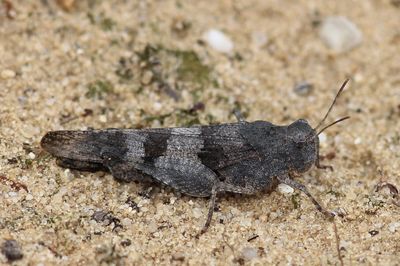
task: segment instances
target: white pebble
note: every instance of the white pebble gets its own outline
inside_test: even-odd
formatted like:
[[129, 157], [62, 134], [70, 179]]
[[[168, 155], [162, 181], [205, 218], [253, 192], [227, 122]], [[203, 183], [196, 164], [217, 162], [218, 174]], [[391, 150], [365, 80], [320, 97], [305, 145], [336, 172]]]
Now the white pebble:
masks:
[[170, 204], [173, 205], [176, 201], [177, 198], [175, 197], [171, 197], [170, 200]]
[[9, 197], [13, 198], [11, 197], [17, 197], [18, 195], [18, 193], [13, 191], [9, 192], [8, 193]]
[[128, 227], [132, 225], [132, 220], [128, 218], [123, 218], [121, 222], [124, 227]]
[[355, 77], [352, 79], [356, 82], [361, 82], [365, 79], [364, 75], [360, 72], [356, 73], [353, 77]]
[[51, 99], [50, 97], [47, 101], [46, 99], [46, 105], [51, 106], [55, 104], [56, 100], [53, 96]]
[[203, 34], [203, 38], [206, 43], [215, 50], [222, 53], [226, 53], [228, 54], [233, 51], [234, 45], [230, 38], [222, 32], [216, 29], [211, 29], [209, 30]]
[[19, 179], [23, 182], [25, 182], [29, 180], [30, 179], [26, 176], [21, 176]]
[[238, 208], [232, 207], [230, 211], [232, 215], [237, 216], [238, 216], [242, 213], [237, 209]]
[[241, 227], [245, 227], [248, 228], [252, 226], [253, 219], [249, 218], [242, 218], [241, 217], [240, 222]]
[[14, 78], [16, 75], [16, 73], [12, 70], [6, 69], [2, 71], [0, 75], [2, 77], [0, 78], [7, 79]]
[[255, 248], [251, 247], [245, 247], [244, 249], [243, 247], [242, 254], [243, 258], [247, 260], [250, 260], [254, 259], [258, 257], [257, 250]]
[[84, 54], [84, 50], [80, 48], [79, 47], [76, 51], [77, 54], [79, 55]]
[[99, 195], [97, 193], [93, 193], [91, 196], [91, 199], [96, 202], [97, 201], [99, 200]]
[[400, 222], [393, 222], [389, 224], [388, 227], [388, 228], [391, 233], [395, 233], [396, 232], [398, 227], [400, 227]]
[[198, 219], [199, 218], [203, 216], [202, 210], [199, 208], [193, 208], [192, 211], [194, 218]]
[[161, 103], [157, 101], [153, 103], [153, 107], [155, 111], [160, 111], [163, 107], [162, 103]]
[[27, 194], [25, 198], [25, 200], [29, 201], [33, 199], [33, 196], [31, 194]]
[[354, 144], [357, 145], [361, 144], [362, 143], [362, 139], [358, 137], [354, 140]]
[[150, 71], [145, 71], [142, 77], [141, 82], [145, 85], [146, 85], [150, 84], [153, 78], [153, 73]]
[[292, 194], [294, 191], [295, 190], [291, 187], [285, 184], [282, 184], [282, 183], [278, 185], [278, 191], [283, 194]]
[[72, 178], [72, 175], [70, 169], [66, 169], [65, 171], [64, 169], [64, 176], [67, 178]]
[[107, 117], [104, 115], [100, 115], [99, 117], [99, 121], [102, 123], [106, 123], [107, 121]]
[[363, 36], [361, 32], [355, 24], [345, 17], [339, 16], [331, 16], [333, 17], [328, 17], [323, 21], [319, 32], [319, 36], [328, 47], [337, 52], [345, 52], [350, 50], [361, 44]]
[[150, 221], [150, 222], [147, 227], [150, 233], [155, 233], [157, 230], [158, 226], [156, 222], [154, 221]]
[[318, 135], [319, 141], [321, 144], [326, 142], [327, 138], [326, 134], [322, 132], [323, 133], [321, 133]]
[[33, 152], [30, 152], [28, 155], [29, 159], [34, 160], [36, 156]]
[[348, 248], [350, 246], [351, 242], [343, 240], [340, 240], [339, 246], [342, 248]]

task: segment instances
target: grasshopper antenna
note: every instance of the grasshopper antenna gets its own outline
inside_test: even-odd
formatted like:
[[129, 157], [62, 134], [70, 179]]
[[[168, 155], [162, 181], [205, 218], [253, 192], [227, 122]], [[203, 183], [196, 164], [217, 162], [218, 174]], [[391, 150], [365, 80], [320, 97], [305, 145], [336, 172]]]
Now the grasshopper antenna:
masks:
[[[314, 129], [315, 130], [317, 130], [324, 122], [328, 116], [336, 102], [338, 98], [346, 86], [349, 81], [349, 79], [346, 79], [340, 88], [333, 101], [327, 112], [323, 118]], [[321, 130], [317, 135], [321, 133], [324, 130], [329, 127], [333, 125], [349, 118], [350, 117], [346, 117], [341, 119], [340, 119], [334, 122]]]
[[334, 125], [350, 118], [350, 116], [346, 116], [346, 117], [341, 118], [335, 121], [321, 129], [316, 135], [317, 136], [327, 129], [328, 128]]

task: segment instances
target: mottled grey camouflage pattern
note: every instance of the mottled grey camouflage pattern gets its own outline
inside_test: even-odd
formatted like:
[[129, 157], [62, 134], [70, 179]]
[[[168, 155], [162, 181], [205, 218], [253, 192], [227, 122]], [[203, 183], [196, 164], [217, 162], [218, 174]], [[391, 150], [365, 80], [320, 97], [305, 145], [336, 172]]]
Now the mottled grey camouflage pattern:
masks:
[[211, 197], [209, 215], [204, 230], [209, 226], [217, 193], [225, 191], [246, 194], [253, 194], [259, 191], [271, 191], [281, 182], [303, 191], [312, 198], [318, 209], [325, 212], [303, 186], [294, 181], [292, 177], [305, 172], [314, 164], [319, 167], [318, 150], [319, 143], [315, 130], [304, 120], [298, 120], [287, 126], [277, 126], [265, 121], [246, 122], [240, 121], [236, 123], [184, 128], [134, 129], [116, 129], [77, 131], [58, 131], [48, 132], [41, 141], [41, 147], [58, 158], [61, 166], [87, 171], [108, 170], [118, 180], [126, 181], [154, 179], [172, 187], [188, 195], [198, 197]]
[[295, 181], [294, 178], [307, 171], [314, 165], [318, 168], [327, 169], [333, 167], [320, 165], [319, 158], [319, 134], [331, 126], [349, 118], [342, 118], [317, 131], [323, 124], [349, 80], [347, 79], [342, 85], [325, 115], [315, 128], [311, 127], [306, 120], [300, 119], [287, 126], [277, 126], [264, 121], [247, 122], [237, 114], [238, 123], [180, 128], [139, 129], [115, 129], [80, 131], [58, 131], [48, 132], [41, 141], [41, 146], [56, 157], [61, 166], [87, 171], [108, 170], [118, 180], [127, 181], [152, 179], [163, 183], [188, 195], [198, 197], [211, 197], [207, 220], [201, 232], [205, 232], [211, 221], [217, 194], [221, 192], [231, 192], [245, 194], [254, 194], [260, 191], [269, 191], [275, 188], [279, 183], [283, 183], [303, 192], [308, 196], [319, 211], [331, 218], [334, 214], [323, 209], [310, 193], [305, 186]]

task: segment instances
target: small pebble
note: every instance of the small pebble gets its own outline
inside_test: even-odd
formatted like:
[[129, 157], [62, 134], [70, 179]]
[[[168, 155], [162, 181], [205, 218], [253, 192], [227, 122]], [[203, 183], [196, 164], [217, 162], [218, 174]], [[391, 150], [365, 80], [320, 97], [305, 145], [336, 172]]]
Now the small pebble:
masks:
[[209, 30], [203, 34], [203, 38], [204, 40], [210, 47], [219, 52], [228, 54], [232, 52], [234, 45], [230, 38], [222, 32], [216, 29], [211, 29]]
[[326, 142], [327, 141], [327, 137], [325, 133], [321, 133], [318, 135], [319, 141], [321, 144]]
[[177, 261], [183, 262], [185, 260], [185, 256], [184, 253], [180, 252], [176, 253], [172, 255], [172, 260]]
[[241, 217], [240, 222], [241, 227], [245, 227], [248, 228], [252, 226], [252, 224], [253, 220], [250, 218], [242, 218]]
[[100, 115], [99, 117], [99, 121], [102, 123], [106, 123], [107, 122], [107, 118], [106, 115]]
[[33, 199], [33, 196], [31, 194], [27, 194], [25, 198], [25, 200], [29, 201]]
[[142, 84], [147, 85], [151, 83], [153, 79], [153, 73], [150, 71], [145, 71], [141, 79]]
[[155, 233], [157, 230], [158, 226], [156, 222], [152, 220], [153, 221], [150, 221], [147, 227], [148, 227], [148, 231], [151, 233]]
[[199, 208], [193, 208], [192, 211], [193, 217], [197, 219], [202, 217], [203, 215], [202, 210]]
[[77, 54], [79, 55], [84, 54], [84, 50], [80, 48], [79, 47], [76, 51]]
[[8, 191], [8, 195], [10, 198], [17, 197], [19, 194], [17, 192], [13, 191], [9, 192]]
[[161, 103], [157, 101], [153, 103], [153, 107], [155, 111], [159, 111], [162, 110], [163, 106], [162, 103]]
[[71, 11], [73, 8], [76, 1], [74, 0], [58, 0], [57, 2], [61, 7], [62, 8], [66, 11]]
[[19, 245], [17, 241], [15, 240], [7, 240], [2, 244], [1, 249], [1, 251], [6, 257], [10, 262], [22, 259], [23, 255], [23, 254]]
[[339, 53], [348, 51], [360, 45], [362, 41], [362, 33], [355, 24], [345, 17], [339, 16], [332, 16], [324, 19], [320, 28], [319, 35], [323, 42], [330, 48], [335, 51]]
[[170, 200], [170, 204], [173, 205], [176, 201], [177, 198], [175, 197], [171, 197]]
[[124, 227], [128, 227], [132, 225], [132, 220], [128, 218], [123, 218], [121, 222]]
[[67, 178], [72, 178], [73, 176], [70, 169], [66, 169], [65, 171], [64, 169], [64, 176]]
[[14, 78], [16, 75], [16, 73], [12, 70], [6, 69], [2, 71], [0, 75], [2, 77], [0, 78], [7, 79]]
[[31, 151], [28, 155], [29, 159], [34, 160], [36, 157], [36, 155], [32, 152]]
[[302, 81], [302, 82], [297, 83], [294, 88], [294, 92], [299, 95], [302, 96], [304, 96], [310, 94], [313, 89], [313, 85], [310, 83], [306, 81]]
[[255, 248], [251, 247], [244, 247], [242, 251], [242, 255], [245, 260], [250, 260], [254, 259], [258, 257], [257, 250]]
[[343, 240], [340, 240], [340, 241], [339, 245], [341, 249], [342, 248], [346, 249], [350, 247], [351, 243], [351, 242]]
[[294, 191], [295, 190], [291, 187], [285, 184], [282, 184], [282, 183], [278, 185], [278, 189], [280, 193], [285, 194], [292, 194]]
[[400, 222], [393, 222], [388, 225], [388, 230], [392, 233], [394, 233], [399, 230], [396, 228], [400, 227]]

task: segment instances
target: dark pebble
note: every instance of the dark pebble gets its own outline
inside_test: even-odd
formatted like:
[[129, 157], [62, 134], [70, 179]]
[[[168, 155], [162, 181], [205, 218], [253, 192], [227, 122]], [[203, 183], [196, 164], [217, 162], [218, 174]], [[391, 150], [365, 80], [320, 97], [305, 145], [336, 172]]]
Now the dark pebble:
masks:
[[7, 240], [2, 244], [1, 249], [1, 251], [6, 257], [9, 261], [14, 261], [22, 259], [23, 255], [20, 247], [17, 241], [15, 240]]

